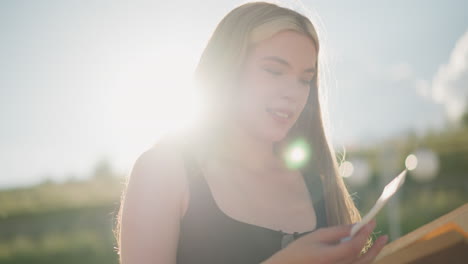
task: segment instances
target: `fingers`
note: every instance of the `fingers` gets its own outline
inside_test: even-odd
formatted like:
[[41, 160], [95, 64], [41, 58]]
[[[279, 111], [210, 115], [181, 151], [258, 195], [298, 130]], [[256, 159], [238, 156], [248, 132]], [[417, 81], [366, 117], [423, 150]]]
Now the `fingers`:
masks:
[[363, 264], [372, 263], [377, 255], [378, 255], [383, 248], [386, 244], [388, 240], [388, 236], [387, 235], [379, 237], [372, 246], [365, 254], [361, 256], [356, 264]]
[[349, 236], [351, 231], [352, 225], [342, 225], [340, 226], [336, 226], [325, 228], [323, 228], [319, 229], [315, 232], [318, 237], [318, 241], [328, 243], [332, 243], [336, 242], [345, 237]]
[[330, 254], [332, 251], [335, 258], [335, 262], [342, 261], [347, 261], [351, 262], [357, 260], [368, 238], [374, 229], [376, 224], [374, 219], [367, 224], [350, 240], [339, 244], [333, 247], [328, 248], [325, 250], [330, 250]]

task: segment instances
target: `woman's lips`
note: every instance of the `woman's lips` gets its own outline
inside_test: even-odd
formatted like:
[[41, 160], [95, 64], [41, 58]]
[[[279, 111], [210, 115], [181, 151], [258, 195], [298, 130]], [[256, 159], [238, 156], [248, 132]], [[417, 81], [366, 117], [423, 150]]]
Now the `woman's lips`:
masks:
[[274, 119], [278, 121], [287, 121], [291, 119], [293, 115], [293, 111], [290, 110], [285, 108], [266, 108], [266, 111], [269, 112]]

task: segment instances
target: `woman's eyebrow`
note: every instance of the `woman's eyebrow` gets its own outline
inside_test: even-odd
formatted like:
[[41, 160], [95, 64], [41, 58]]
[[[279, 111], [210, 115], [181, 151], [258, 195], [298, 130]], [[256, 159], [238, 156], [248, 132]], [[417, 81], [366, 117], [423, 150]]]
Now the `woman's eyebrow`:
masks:
[[[285, 60], [279, 57], [275, 56], [265, 56], [267, 57], [263, 57], [262, 60], [268, 60], [275, 61], [288, 67], [291, 67], [291, 65]], [[315, 67], [311, 68], [309, 68], [303, 71], [306, 72], [315, 72]]]

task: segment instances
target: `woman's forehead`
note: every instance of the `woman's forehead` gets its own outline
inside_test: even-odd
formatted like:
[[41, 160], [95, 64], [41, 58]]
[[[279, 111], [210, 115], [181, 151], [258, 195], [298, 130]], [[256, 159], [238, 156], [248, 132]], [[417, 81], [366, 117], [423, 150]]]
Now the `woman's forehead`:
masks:
[[296, 31], [290, 30], [285, 31], [281, 31], [268, 38], [258, 42], [259, 43], [254, 44], [249, 55], [249, 59], [258, 60], [262, 60], [266, 58], [277, 57], [301, 67], [309, 68], [315, 66], [317, 58], [317, 53], [314, 42], [311, 38], [306, 35]]

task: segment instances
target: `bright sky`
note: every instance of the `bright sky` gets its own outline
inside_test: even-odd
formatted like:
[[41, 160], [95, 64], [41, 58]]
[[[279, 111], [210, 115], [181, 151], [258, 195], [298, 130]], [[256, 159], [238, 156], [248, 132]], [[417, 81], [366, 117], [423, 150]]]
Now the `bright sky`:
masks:
[[[206, 42], [216, 25], [225, 14], [243, 1], [20, 1], [12, 0], [0, 2], [0, 188], [33, 184], [48, 178], [59, 180], [72, 176], [87, 177], [99, 159], [108, 158], [116, 169], [122, 172], [128, 172], [136, 157], [149, 146], [167, 129], [181, 124], [190, 117], [192, 96], [189, 84], [190, 77]], [[333, 143], [337, 147], [363, 144], [410, 130], [420, 133], [428, 129], [441, 127], [449, 120], [457, 120], [466, 104], [468, 95], [468, 1], [454, 0], [441, 1], [429, 0], [358, 1], [321, 1], [303, 0], [304, 4], [321, 17], [319, 25], [326, 36], [321, 45], [327, 48], [330, 68], [329, 105]]]

